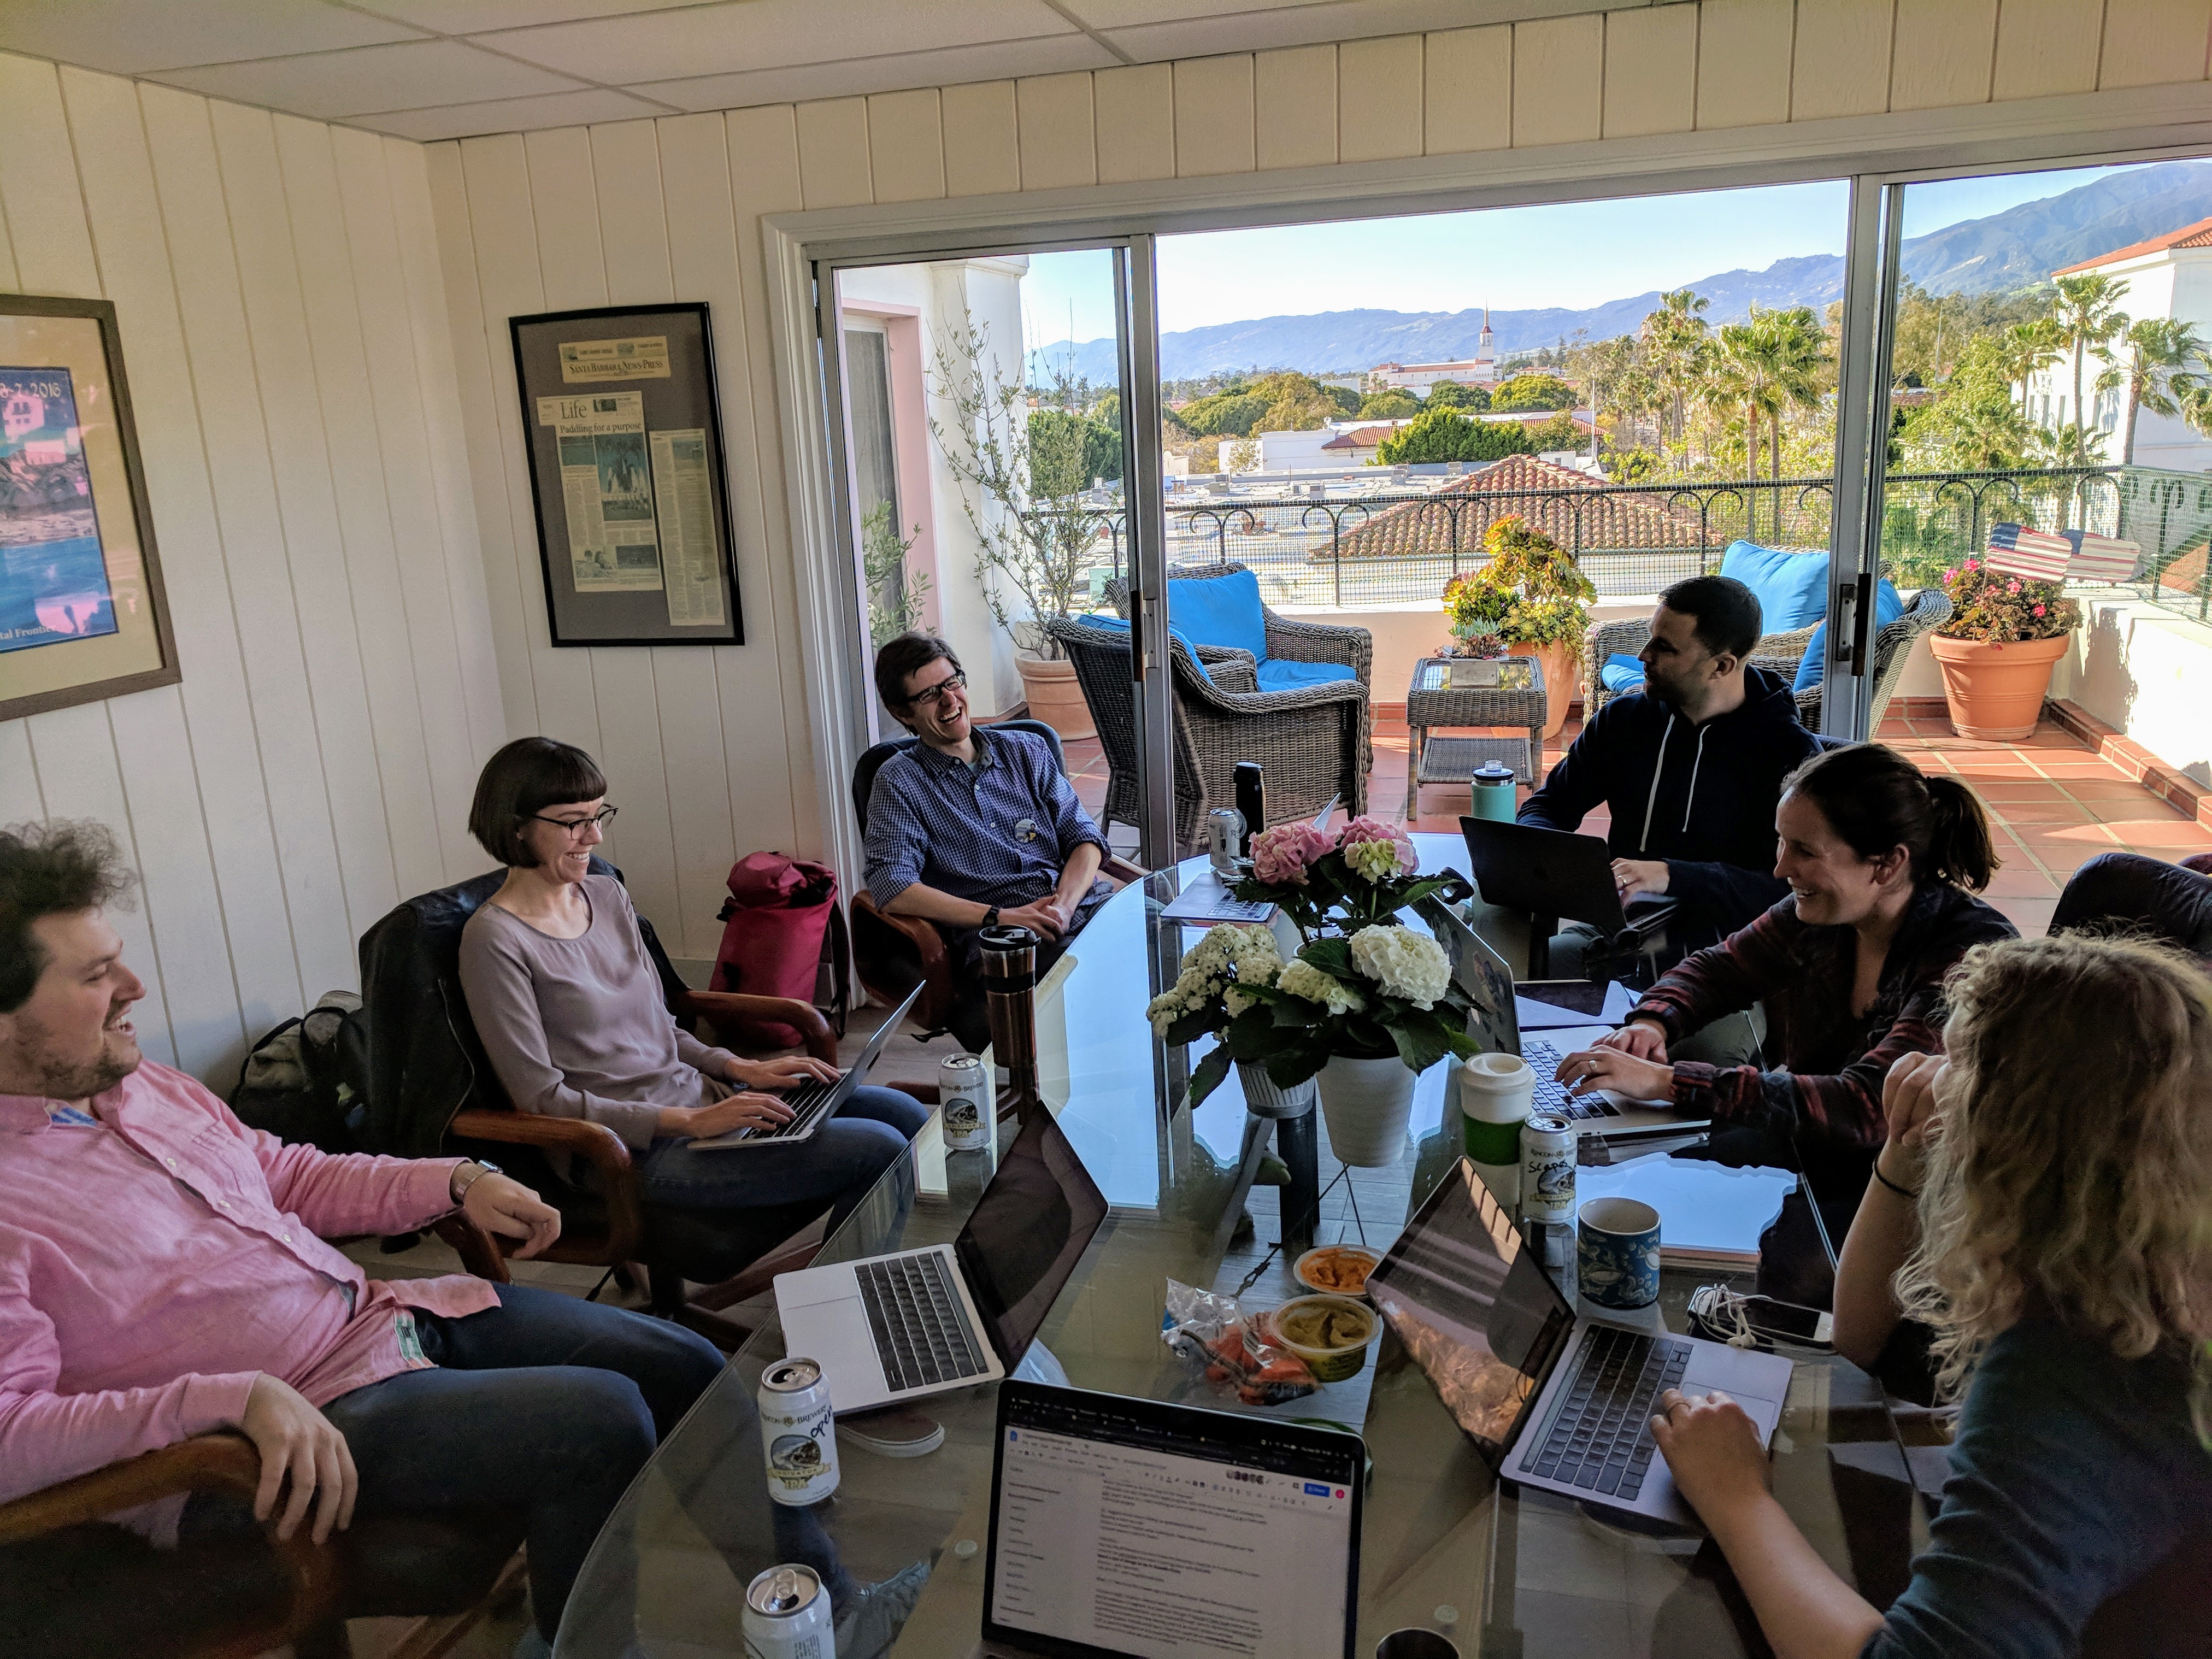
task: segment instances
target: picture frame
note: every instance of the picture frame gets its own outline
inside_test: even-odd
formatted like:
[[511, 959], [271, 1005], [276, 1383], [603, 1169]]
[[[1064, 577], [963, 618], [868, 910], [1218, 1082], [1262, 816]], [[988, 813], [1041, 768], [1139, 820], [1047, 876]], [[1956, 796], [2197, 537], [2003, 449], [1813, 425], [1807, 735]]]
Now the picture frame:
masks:
[[182, 677], [161, 573], [113, 304], [106, 301], [0, 294], [0, 721], [179, 683]]
[[554, 647], [740, 645], [744, 643], [708, 304], [681, 302], [566, 311], [509, 319], [551, 643]]

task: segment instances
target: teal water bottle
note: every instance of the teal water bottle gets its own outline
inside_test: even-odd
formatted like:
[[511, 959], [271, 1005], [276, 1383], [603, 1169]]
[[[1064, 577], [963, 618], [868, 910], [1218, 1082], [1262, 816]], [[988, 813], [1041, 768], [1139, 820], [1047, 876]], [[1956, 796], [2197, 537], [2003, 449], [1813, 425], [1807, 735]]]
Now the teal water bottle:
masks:
[[1472, 797], [1471, 817], [1511, 823], [1516, 818], [1516, 775], [1511, 769], [1492, 761], [1475, 769], [1472, 775]]

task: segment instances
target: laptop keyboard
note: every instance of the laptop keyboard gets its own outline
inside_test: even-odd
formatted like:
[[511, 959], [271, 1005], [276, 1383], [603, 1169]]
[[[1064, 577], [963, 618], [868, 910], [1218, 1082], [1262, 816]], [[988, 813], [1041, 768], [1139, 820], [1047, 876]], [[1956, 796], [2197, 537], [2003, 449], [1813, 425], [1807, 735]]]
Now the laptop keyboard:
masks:
[[782, 1092], [777, 1097], [794, 1113], [787, 1122], [771, 1127], [757, 1127], [750, 1131], [746, 1139], [757, 1140], [787, 1139], [806, 1132], [825, 1108], [842, 1074], [830, 1080], [811, 1079]]
[[854, 1269], [875, 1348], [889, 1387], [896, 1392], [984, 1374], [988, 1366], [942, 1253], [920, 1252], [860, 1263]]
[[1638, 1495], [1656, 1447], [1648, 1425], [1660, 1394], [1680, 1382], [1692, 1352], [1690, 1343], [1609, 1327], [1586, 1327], [1572, 1377], [1556, 1398], [1551, 1416], [1519, 1464], [1521, 1470], [1626, 1503]]
[[1620, 1109], [1603, 1095], [1571, 1096], [1565, 1085], [1556, 1080], [1556, 1073], [1564, 1057], [1548, 1042], [1524, 1038], [1522, 1055], [1536, 1076], [1531, 1111], [1580, 1120], [1621, 1115]]

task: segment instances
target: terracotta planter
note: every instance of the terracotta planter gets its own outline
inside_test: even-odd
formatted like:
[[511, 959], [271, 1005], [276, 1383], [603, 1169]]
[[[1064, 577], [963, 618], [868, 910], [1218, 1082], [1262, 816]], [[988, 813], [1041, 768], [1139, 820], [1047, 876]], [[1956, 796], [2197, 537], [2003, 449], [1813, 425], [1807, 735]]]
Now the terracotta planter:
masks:
[[2070, 647], [2070, 635], [2041, 640], [2002, 643], [1932, 635], [1929, 641], [1942, 673], [1951, 722], [1959, 735], [1978, 739], [2016, 740], [2033, 734], [2055, 664]]
[[1556, 641], [1542, 644], [1513, 643], [1506, 647], [1509, 654], [1535, 657], [1540, 665], [1547, 696], [1547, 719], [1542, 735], [1547, 740], [1556, 736], [1564, 726], [1573, 700], [1580, 688], [1579, 659], [1568, 643]]
[[1096, 736], [1095, 724], [1072, 663], [1065, 659], [1043, 659], [1017, 654], [1014, 662], [1021, 678], [1030, 715], [1049, 725], [1064, 741], [1088, 739]]

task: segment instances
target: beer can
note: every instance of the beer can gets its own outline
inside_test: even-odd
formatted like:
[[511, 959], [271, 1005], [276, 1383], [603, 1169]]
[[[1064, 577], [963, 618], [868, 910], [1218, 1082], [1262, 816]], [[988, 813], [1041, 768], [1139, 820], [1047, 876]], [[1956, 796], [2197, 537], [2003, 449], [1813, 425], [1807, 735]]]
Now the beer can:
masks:
[[994, 1127], [983, 1065], [978, 1056], [962, 1054], [946, 1057], [940, 1063], [939, 1097], [943, 1137], [947, 1151], [971, 1151], [988, 1148], [993, 1143]]
[[802, 1563], [769, 1567], [754, 1577], [748, 1585], [740, 1623], [747, 1659], [836, 1659], [832, 1607], [817, 1571]]
[[763, 1376], [758, 1399], [769, 1495], [779, 1504], [798, 1507], [820, 1502], [836, 1492], [840, 1480], [830, 1390], [817, 1361], [793, 1357], [770, 1365]]
[[1521, 1128], [1522, 1168], [1521, 1198], [1523, 1219], [1563, 1225], [1571, 1220], [1575, 1206], [1577, 1134], [1569, 1120], [1551, 1114], [1531, 1114]]

